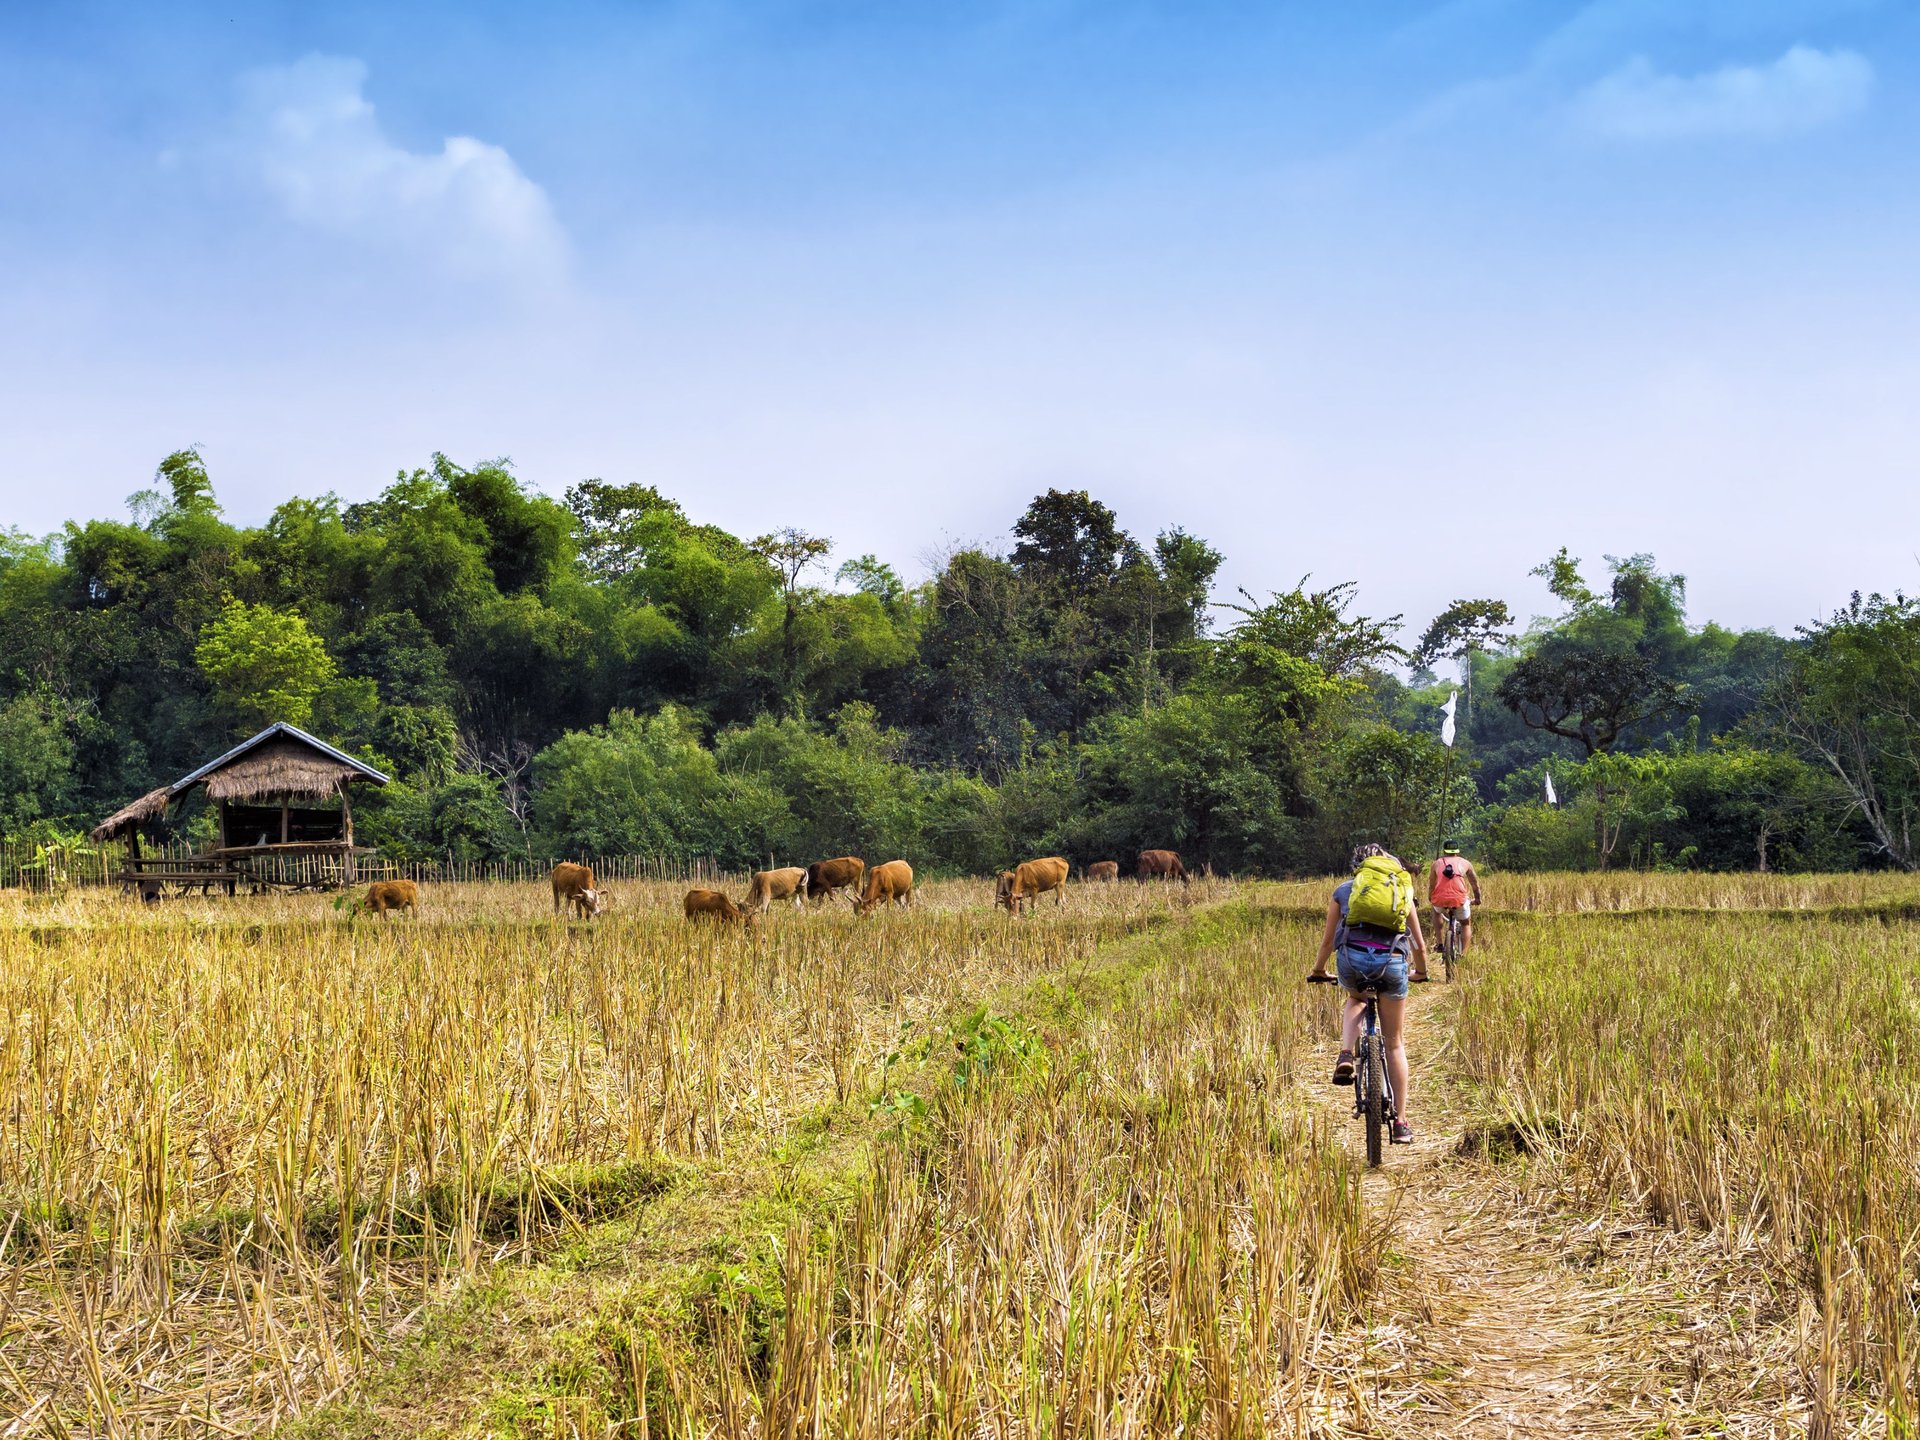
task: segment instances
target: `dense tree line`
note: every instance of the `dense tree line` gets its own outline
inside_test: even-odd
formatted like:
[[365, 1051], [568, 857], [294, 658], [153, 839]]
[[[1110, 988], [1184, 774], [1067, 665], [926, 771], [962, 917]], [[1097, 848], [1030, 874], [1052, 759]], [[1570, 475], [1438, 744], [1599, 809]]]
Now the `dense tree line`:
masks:
[[[229, 524], [198, 454], [169, 455], [121, 521], [74, 522], [44, 540], [0, 531], [0, 836], [31, 839], [75, 830], [277, 718], [307, 727], [384, 767], [397, 782], [367, 804], [361, 829], [394, 854], [416, 859], [635, 853], [742, 864], [854, 851], [971, 872], [1050, 850], [1084, 861], [1166, 844], [1224, 871], [1325, 871], [1361, 836], [1420, 852], [1443, 816], [1495, 863], [1790, 868], [1920, 864], [1911, 818], [1920, 796], [1920, 608], [1903, 596], [1865, 598], [1790, 637], [1689, 622], [1684, 581], [1643, 556], [1609, 560], [1601, 583], [1564, 550], [1540, 567], [1561, 612], [1521, 627], [1499, 599], [1461, 599], [1410, 641], [1399, 618], [1367, 617], [1351, 582], [1215, 601], [1220, 552], [1179, 528], [1143, 542], [1088, 493], [1048, 491], [1012, 520], [1010, 549], [958, 549], [919, 585], [871, 554], [833, 566], [831, 540], [791, 528], [748, 539], [696, 522], [655, 488], [585, 480], [555, 500], [523, 486], [503, 463], [464, 469], [439, 456], [365, 503], [289, 498], [258, 528]], [[1442, 701], [1461, 690], [1456, 747], [1438, 743]]]

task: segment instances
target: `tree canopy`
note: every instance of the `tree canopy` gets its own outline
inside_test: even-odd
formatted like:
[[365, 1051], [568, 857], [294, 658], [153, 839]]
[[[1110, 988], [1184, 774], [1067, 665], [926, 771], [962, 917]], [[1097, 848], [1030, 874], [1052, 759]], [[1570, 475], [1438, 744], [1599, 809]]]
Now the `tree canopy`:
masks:
[[[1051, 850], [1085, 861], [1171, 845], [1197, 866], [1272, 873], [1327, 869], [1360, 837], [1419, 850], [1442, 811], [1497, 863], [1917, 864], [1912, 818], [1920, 800], [1916, 602], [1873, 596], [1789, 638], [1690, 621], [1685, 580], [1644, 555], [1610, 558], [1601, 584], [1564, 548], [1538, 568], [1561, 612], [1520, 629], [1504, 599], [1458, 599], [1416, 632], [1366, 610], [1359, 586], [1338, 577], [1223, 603], [1213, 593], [1223, 554], [1182, 527], [1141, 538], [1088, 490], [1049, 490], [1007, 520], [1008, 546], [960, 546], [915, 580], [878, 555], [836, 556], [832, 537], [778, 524], [751, 539], [702, 522], [653, 485], [587, 478], [552, 500], [500, 460], [465, 467], [437, 454], [364, 502], [290, 496], [257, 526], [232, 521], [200, 454], [169, 454], [121, 519], [77, 520], [45, 539], [0, 532], [0, 837], [82, 825], [222, 751], [236, 734], [279, 718], [305, 725], [389, 770], [396, 783], [366, 805], [365, 832], [398, 856], [455, 859], [620, 851], [742, 865], [850, 850], [904, 854], [930, 868], [979, 870]], [[1453, 752], [1438, 744], [1439, 705], [1456, 685], [1470, 696]]]

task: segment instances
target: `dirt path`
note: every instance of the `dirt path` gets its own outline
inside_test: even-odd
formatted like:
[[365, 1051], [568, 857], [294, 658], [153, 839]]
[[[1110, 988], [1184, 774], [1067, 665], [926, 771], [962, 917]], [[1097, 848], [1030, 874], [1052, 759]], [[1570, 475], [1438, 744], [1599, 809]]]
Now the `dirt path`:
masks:
[[[1479, 1121], [1471, 1092], [1449, 1061], [1448, 997], [1439, 984], [1415, 988], [1407, 1040], [1413, 1071], [1415, 1146], [1390, 1148], [1384, 1165], [1366, 1180], [1369, 1209], [1385, 1226], [1380, 1307], [1369, 1326], [1354, 1378], [1383, 1434], [1418, 1434], [1429, 1437], [1632, 1436], [1720, 1433], [1688, 1422], [1703, 1417], [1686, 1381], [1685, 1358], [1693, 1349], [1679, 1305], [1610, 1264], [1596, 1261], [1591, 1229], [1528, 1202], [1509, 1166], [1484, 1158], [1462, 1140]], [[1364, 1149], [1360, 1123], [1351, 1115], [1351, 1092], [1322, 1084], [1316, 1093], [1357, 1155]], [[1325, 1045], [1325, 1073], [1330, 1073], [1335, 1044]]]

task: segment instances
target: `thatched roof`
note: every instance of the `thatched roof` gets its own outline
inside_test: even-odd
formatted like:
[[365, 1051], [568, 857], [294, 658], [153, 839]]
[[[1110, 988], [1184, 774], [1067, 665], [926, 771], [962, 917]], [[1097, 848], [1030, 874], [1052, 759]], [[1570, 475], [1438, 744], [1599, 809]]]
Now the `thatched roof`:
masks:
[[360, 779], [382, 787], [389, 777], [292, 725], [280, 721], [175, 783], [169, 793], [176, 798], [197, 784], [205, 783], [209, 799], [250, 802], [287, 797], [327, 797], [338, 793], [348, 784]]
[[90, 832], [90, 839], [99, 842], [115, 839], [137, 826], [159, 818], [164, 814], [170, 797], [170, 787], [160, 787], [141, 797], [105, 819]]
[[382, 787], [389, 777], [292, 725], [280, 721], [169, 786], [152, 791], [106, 819], [90, 833], [95, 841], [116, 838], [137, 826], [162, 817], [170, 803], [198, 784], [205, 784], [210, 799], [261, 802], [289, 797], [322, 798], [340, 793], [357, 779]]
[[295, 742], [279, 741], [258, 747], [207, 775], [204, 782], [209, 799], [249, 802], [286, 796], [323, 797], [337, 794], [343, 784], [359, 776], [361, 767], [345, 764]]

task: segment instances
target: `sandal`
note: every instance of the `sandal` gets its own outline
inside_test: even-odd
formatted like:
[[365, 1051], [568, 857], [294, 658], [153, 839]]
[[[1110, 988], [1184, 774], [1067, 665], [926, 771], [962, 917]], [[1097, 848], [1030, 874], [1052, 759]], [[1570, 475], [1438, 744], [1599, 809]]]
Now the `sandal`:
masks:
[[1331, 1083], [1336, 1086], [1349, 1086], [1354, 1083], [1355, 1065], [1353, 1053], [1343, 1049], [1338, 1056]]

